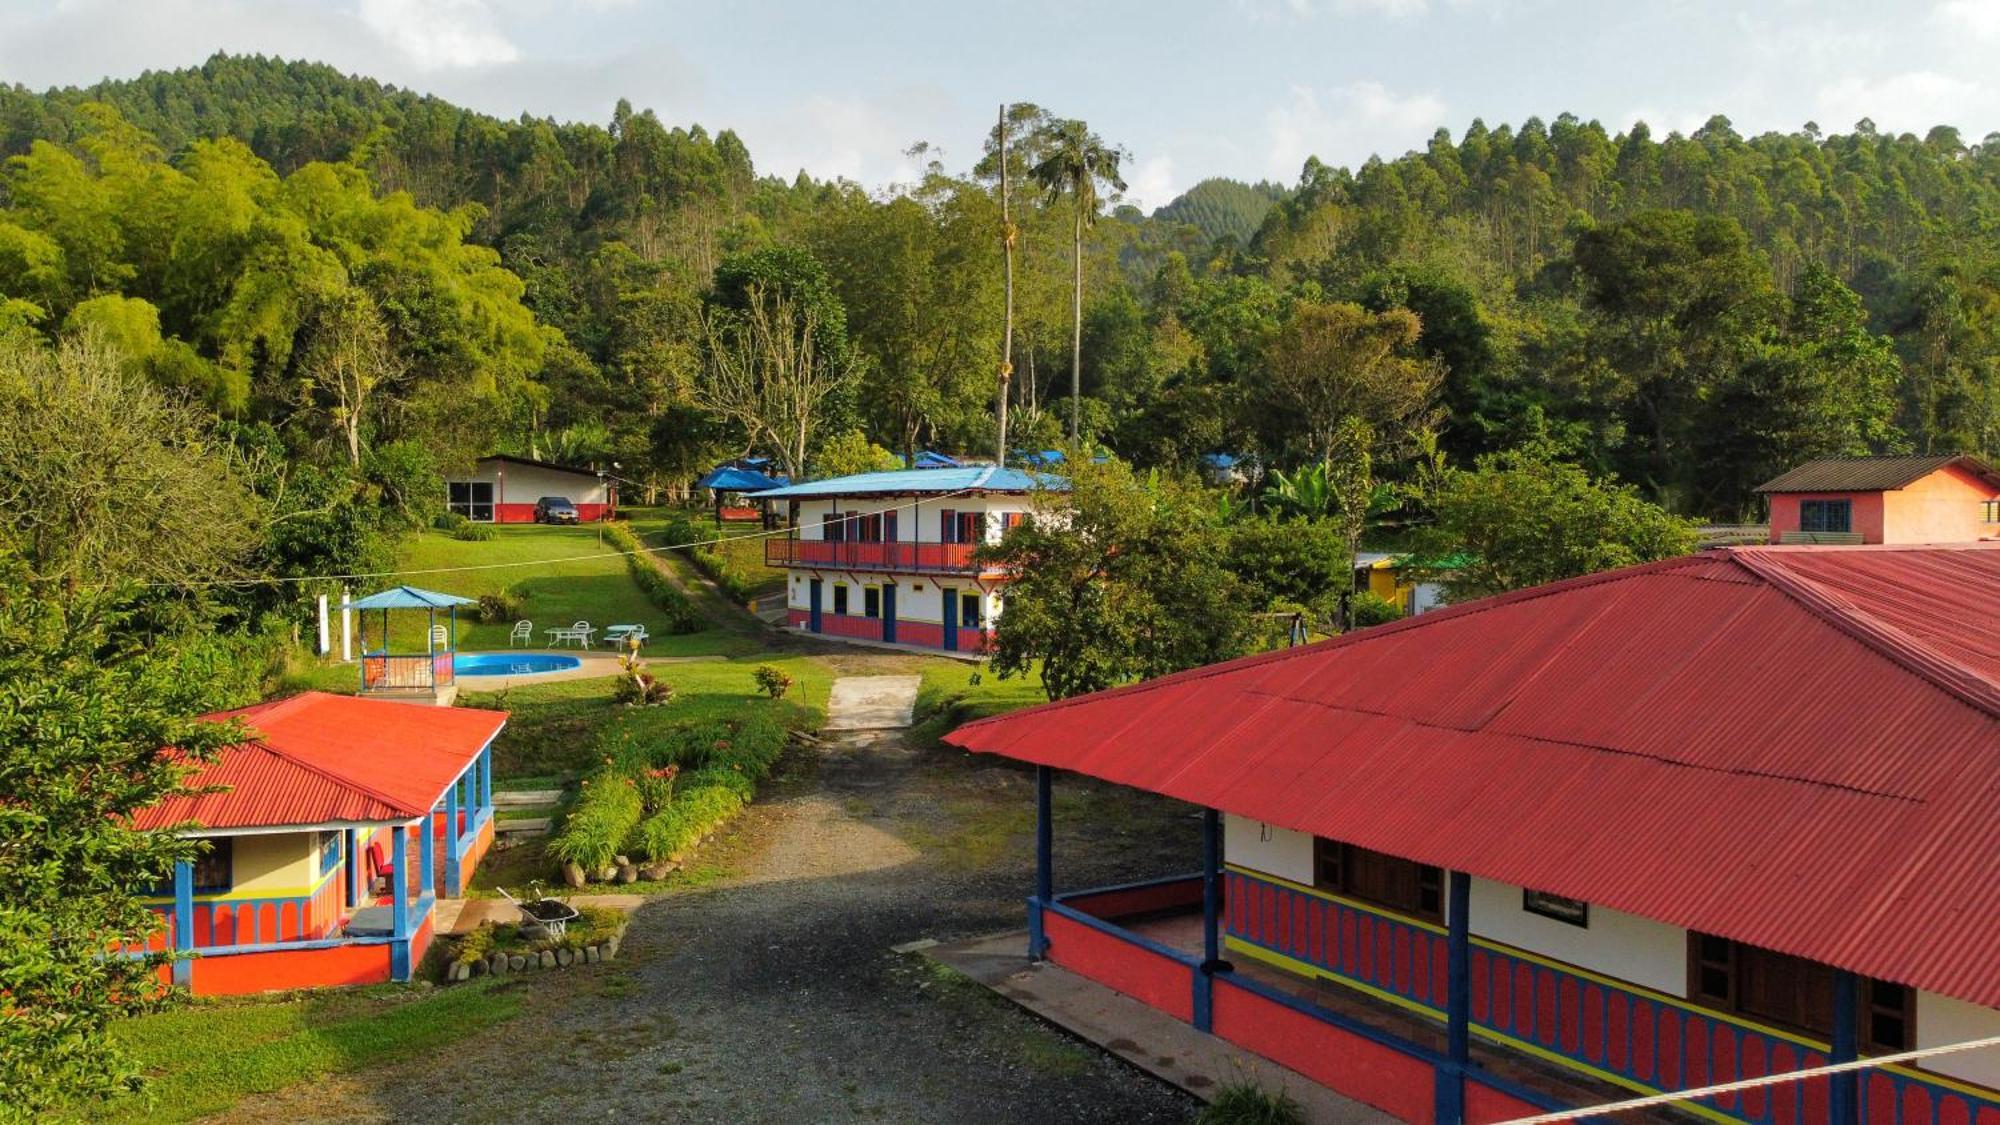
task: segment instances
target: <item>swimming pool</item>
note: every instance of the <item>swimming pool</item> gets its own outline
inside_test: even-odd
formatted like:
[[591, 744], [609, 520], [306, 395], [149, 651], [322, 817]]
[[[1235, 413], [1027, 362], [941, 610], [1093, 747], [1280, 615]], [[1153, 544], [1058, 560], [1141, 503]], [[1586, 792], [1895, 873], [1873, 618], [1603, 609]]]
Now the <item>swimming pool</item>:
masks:
[[454, 660], [455, 674], [462, 677], [535, 675], [576, 669], [582, 665], [578, 657], [552, 654], [491, 652], [487, 653], [459, 653]]

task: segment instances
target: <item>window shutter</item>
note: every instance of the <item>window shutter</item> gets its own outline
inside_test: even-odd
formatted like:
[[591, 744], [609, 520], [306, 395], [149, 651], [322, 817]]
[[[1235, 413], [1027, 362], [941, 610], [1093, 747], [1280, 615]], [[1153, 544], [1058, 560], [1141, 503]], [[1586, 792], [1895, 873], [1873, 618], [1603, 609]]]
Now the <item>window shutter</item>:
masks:
[[955, 543], [959, 541], [957, 537], [958, 525], [957, 514], [956, 510], [946, 509], [940, 512], [940, 543]]

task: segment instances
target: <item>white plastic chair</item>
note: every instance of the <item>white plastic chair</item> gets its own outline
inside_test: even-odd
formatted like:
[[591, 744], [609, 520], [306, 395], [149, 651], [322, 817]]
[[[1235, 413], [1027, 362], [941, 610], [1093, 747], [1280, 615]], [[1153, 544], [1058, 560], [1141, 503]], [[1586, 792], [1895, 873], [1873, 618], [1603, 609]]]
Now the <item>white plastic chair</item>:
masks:
[[433, 625], [430, 630], [430, 651], [435, 652], [448, 650], [450, 646], [450, 638], [448, 628], [443, 625]]
[[509, 635], [510, 648], [517, 642], [526, 645], [532, 645], [533, 624], [531, 620], [522, 620], [515, 623]]

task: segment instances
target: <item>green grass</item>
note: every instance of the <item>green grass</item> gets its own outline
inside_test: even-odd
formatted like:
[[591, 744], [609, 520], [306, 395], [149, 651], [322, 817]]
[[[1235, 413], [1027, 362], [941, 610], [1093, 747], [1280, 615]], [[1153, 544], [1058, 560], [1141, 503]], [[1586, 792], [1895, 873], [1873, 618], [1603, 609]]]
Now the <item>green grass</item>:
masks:
[[1004, 713], [1047, 702], [1039, 673], [1002, 680], [986, 665], [969, 665], [958, 660], [926, 660], [921, 667], [922, 681], [915, 710], [912, 736], [918, 743], [933, 742], [958, 726], [977, 718]]
[[730, 570], [751, 584], [758, 598], [782, 594], [788, 573], [785, 569], [766, 566], [764, 560], [764, 544], [768, 538], [779, 537], [761, 535], [759, 525], [748, 522], [717, 523], [711, 513], [664, 508], [626, 510], [635, 530], [652, 543], [658, 542], [655, 537], [670, 519], [678, 515], [687, 519], [699, 539], [725, 539], [708, 548], [725, 559]]
[[[535, 647], [546, 646], [545, 629], [585, 619], [600, 629], [616, 622], [645, 624], [652, 636], [646, 651], [653, 655], [691, 655], [724, 652], [724, 636], [712, 630], [680, 636], [668, 636], [666, 620], [632, 581], [623, 558], [607, 543], [600, 545], [594, 526], [497, 526], [495, 539], [484, 542], [459, 541], [436, 531], [417, 532], [406, 540], [397, 565], [409, 571], [495, 564], [516, 564], [493, 569], [431, 574], [411, 573], [379, 581], [380, 586], [402, 583], [471, 598], [486, 594], [505, 594], [520, 600], [520, 617], [535, 622]], [[466, 608], [459, 613], [459, 648], [470, 651], [508, 648], [513, 620], [479, 624]], [[391, 639], [398, 651], [422, 651], [426, 616], [414, 611], [390, 612]], [[368, 648], [376, 646], [380, 615], [368, 615]]]
[[517, 987], [481, 980], [445, 990], [390, 986], [303, 994], [272, 1000], [202, 1002], [114, 1024], [112, 1036], [137, 1059], [150, 1079], [150, 1098], [138, 1097], [74, 1112], [71, 1121], [184, 1122], [224, 1111], [246, 1096], [432, 1051], [515, 1017], [522, 1009]]

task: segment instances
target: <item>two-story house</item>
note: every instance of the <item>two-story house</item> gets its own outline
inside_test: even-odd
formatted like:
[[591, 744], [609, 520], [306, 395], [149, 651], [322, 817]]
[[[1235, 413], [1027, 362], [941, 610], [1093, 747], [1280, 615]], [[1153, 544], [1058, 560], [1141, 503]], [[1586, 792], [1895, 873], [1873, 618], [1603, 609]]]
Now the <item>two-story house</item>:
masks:
[[797, 484], [754, 494], [756, 499], [788, 502], [794, 529], [790, 537], [766, 542], [766, 563], [790, 570], [787, 586], [788, 624], [811, 633], [959, 651], [985, 650], [1002, 605], [999, 592], [1007, 576], [973, 561], [978, 546], [997, 542], [1007, 529], [1027, 518], [1035, 491], [1065, 489], [1061, 479], [1002, 467], [976, 466], [866, 473]]
[[1783, 544], [1905, 544], [1972, 542], [2000, 535], [2000, 474], [1980, 458], [1964, 455], [1837, 458], [1804, 463], [1757, 488], [1769, 500], [1771, 542]]

